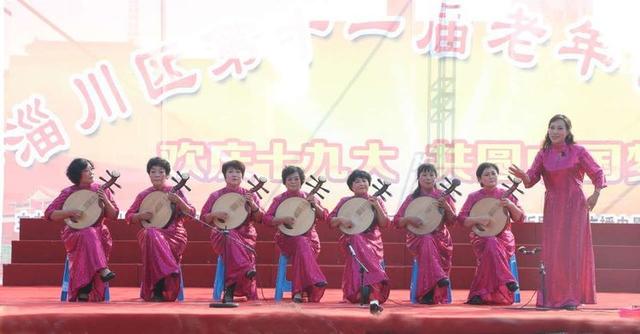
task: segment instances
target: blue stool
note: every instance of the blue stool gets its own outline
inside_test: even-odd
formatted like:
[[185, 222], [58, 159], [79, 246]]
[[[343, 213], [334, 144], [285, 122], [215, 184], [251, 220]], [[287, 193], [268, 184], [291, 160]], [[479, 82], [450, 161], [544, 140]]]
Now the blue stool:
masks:
[[[510, 259], [509, 261], [511, 272], [515, 279], [519, 286], [519, 282], [518, 267], [516, 259], [516, 255], [514, 253]], [[514, 292], [514, 303], [520, 303], [521, 301], [520, 289], [519, 289]]]
[[279, 257], [275, 288], [275, 295], [274, 297], [275, 301], [281, 301], [283, 296], [283, 292], [292, 292], [292, 282], [286, 279], [286, 275], [288, 259], [285, 255], [281, 253]]
[[[70, 277], [69, 260], [67, 254], [65, 261], [63, 272], [63, 277], [61, 286], [61, 290], [60, 301], [62, 302], [66, 302], [68, 297], [69, 285]], [[105, 285], [105, 289], [104, 294], [105, 302], [109, 302], [110, 300], [109, 284], [106, 281]]]
[[225, 280], [224, 277], [225, 269], [225, 265], [221, 255], [219, 255], [217, 259], [216, 272], [215, 271], [214, 285], [213, 283], [214, 288], [212, 297], [214, 301], [221, 301], [222, 292], [224, 289]]
[[[417, 301], [417, 283], [419, 266], [418, 262], [414, 257], [412, 268], [410, 288], [410, 302], [416, 305]], [[452, 293], [451, 284], [449, 284], [447, 292], [447, 304], [451, 304], [452, 300]]]
[[181, 302], [184, 301], [184, 287], [183, 276], [182, 271], [180, 266], [179, 265], [180, 271], [179, 270], [180, 280], [180, 285], [178, 294], [177, 299], [177, 301]]

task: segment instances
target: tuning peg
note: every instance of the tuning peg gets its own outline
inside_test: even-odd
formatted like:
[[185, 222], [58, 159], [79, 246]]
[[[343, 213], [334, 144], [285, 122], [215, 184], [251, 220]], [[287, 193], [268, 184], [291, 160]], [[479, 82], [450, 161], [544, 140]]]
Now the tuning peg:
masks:
[[518, 200], [517, 196], [515, 194], [511, 194], [511, 196], [512, 196], [517, 200]]
[[521, 189], [516, 188], [516, 192], [517, 190], [520, 194], [524, 194], [524, 191], [520, 190]]
[[451, 183], [451, 182], [449, 178], [445, 176], [444, 178], [450, 185]]
[[306, 182], [305, 181], [305, 185], [306, 185], [313, 188], [315, 186], [311, 184], [312, 183]]
[[316, 182], [318, 182], [318, 179], [315, 179], [317, 178], [312, 175], [309, 176], [309, 177]]
[[387, 196], [392, 197], [392, 195], [389, 191], [385, 191], [385, 194], [387, 194]]
[[454, 190], [454, 194], [455, 193], [460, 196], [462, 195], [458, 190]]
[[121, 187], [118, 183], [114, 182], [113, 185], [114, 185], [118, 188], [121, 189]]
[[262, 199], [262, 197], [260, 193], [259, 192], [255, 192], [255, 194], [260, 198], [258, 199]]
[[374, 184], [371, 186], [377, 190], [381, 189], [375, 184]]
[[260, 189], [262, 190], [266, 193], [268, 194], [269, 192], [270, 191], [263, 187]]
[[316, 195], [322, 199], [324, 199], [324, 196], [322, 194], [318, 193], [314, 194]]
[[456, 200], [453, 196], [449, 196], [450, 199], [455, 203], [456, 203]]
[[189, 191], [191, 191], [191, 188], [185, 184], [182, 186]]
[[384, 196], [385, 195], [380, 195], [377, 197], [379, 197], [384, 201], [386, 202], [386, 200]]
[[175, 183], [179, 183], [179, 182], [176, 178], [172, 176], [171, 178]]
[[252, 187], [256, 187], [255, 186], [254, 182], [253, 184], [251, 180], [247, 180], [247, 183], [251, 185]]
[[99, 179], [104, 182], [106, 183], [108, 181], [101, 176], [99, 178]]
[[329, 192], [331, 191], [323, 187], [320, 187], [319, 189], [327, 193], [331, 193]]
[[502, 186], [506, 188], [511, 188], [509, 186], [504, 183], [501, 183]]
[[447, 189], [448, 187], [442, 183], [437, 184], [444, 189]]

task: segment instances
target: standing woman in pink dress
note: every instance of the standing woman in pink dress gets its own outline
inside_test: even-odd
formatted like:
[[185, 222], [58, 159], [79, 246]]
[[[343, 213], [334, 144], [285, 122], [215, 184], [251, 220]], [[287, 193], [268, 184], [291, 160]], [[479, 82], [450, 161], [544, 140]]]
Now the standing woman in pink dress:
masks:
[[328, 210], [322, 207], [316, 197], [301, 191], [301, 187], [305, 179], [304, 171], [300, 167], [294, 166], [287, 166], [282, 171], [282, 180], [287, 190], [275, 198], [263, 218], [263, 223], [272, 226], [278, 226], [283, 224], [292, 225], [296, 222], [293, 217], [275, 217], [278, 207], [286, 200], [293, 197], [305, 198], [314, 208], [315, 220], [312, 226], [306, 233], [296, 236], [289, 236], [277, 231], [274, 238], [279, 249], [290, 259], [293, 274], [292, 285], [293, 302], [299, 303], [303, 301], [303, 293], [307, 294], [309, 302], [319, 302], [323, 295], [327, 284], [326, 279], [320, 268], [317, 259], [320, 249], [320, 241], [315, 228], [316, 224], [326, 221], [328, 214]]
[[146, 170], [152, 185], [137, 195], [134, 202], [126, 213], [126, 219], [128, 223], [137, 225], [153, 217], [153, 213], [148, 211], [139, 212], [142, 203], [146, 196], [156, 191], [166, 192], [168, 200], [175, 205], [175, 215], [164, 228], [142, 228], [138, 233], [138, 239], [141, 252], [143, 268], [142, 272], [141, 297], [146, 301], [175, 301], [178, 295], [180, 287], [180, 264], [183, 253], [187, 245], [187, 232], [183, 225], [187, 218], [185, 214], [194, 215], [196, 210], [189, 202], [181, 190], [176, 193], [170, 193], [172, 187], [166, 182], [170, 175], [171, 169], [169, 162], [156, 156], [148, 161]]
[[[377, 197], [373, 197], [368, 194], [368, 190], [371, 183], [371, 177], [368, 172], [356, 169], [348, 176], [347, 183], [353, 195], [341, 199], [329, 216], [332, 228], [342, 226], [349, 227], [353, 226], [351, 219], [338, 217], [339, 210], [348, 200], [358, 197], [367, 199], [374, 208], [374, 217], [371, 226], [364, 232], [352, 235], [344, 234], [340, 237], [341, 250], [345, 256], [345, 266], [342, 279], [343, 298], [353, 303], [358, 303], [363, 299], [370, 304], [370, 310], [375, 313], [382, 310], [381, 304], [387, 300], [390, 292], [390, 282], [383, 265], [384, 259], [383, 244], [380, 229], [386, 227], [390, 222], [381, 200]], [[351, 255], [350, 248], [354, 250], [357, 257], [362, 262], [369, 272], [364, 274], [364, 287], [361, 292], [361, 277], [359, 265]]]
[[259, 200], [256, 194], [241, 186], [246, 166], [241, 161], [232, 160], [224, 163], [221, 168], [225, 179], [226, 186], [210, 194], [201, 211], [202, 220], [209, 224], [213, 223], [215, 219], [224, 220], [228, 219], [228, 213], [223, 211], [210, 212], [216, 201], [226, 193], [237, 193], [244, 197], [249, 212], [244, 222], [237, 228], [226, 231], [228, 235], [224, 235], [224, 231], [213, 228], [210, 236], [212, 246], [215, 253], [223, 255], [225, 263], [225, 288], [223, 300], [228, 303], [233, 302], [234, 296], [246, 296], [248, 300], [254, 300], [258, 298], [255, 278], [256, 274], [256, 251], [257, 233], [253, 223], [261, 223], [264, 212], [259, 205]]
[[432, 232], [424, 235], [418, 235], [407, 230], [406, 241], [409, 250], [419, 263], [419, 270], [416, 291], [419, 302], [423, 304], [436, 304], [445, 303], [447, 299], [447, 290], [450, 283], [449, 278], [452, 260], [453, 244], [447, 226], [453, 226], [456, 221], [456, 217], [453, 200], [449, 197], [441, 198], [442, 191], [436, 188], [437, 171], [432, 164], [421, 164], [417, 170], [418, 186], [414, 192], [405, 199], [394, 218], [393, 223], [396, 227], [405, 228], [409, 225], [420, 226], [423, 222], [419, 217], [405, 217], [406, 209], [413, 200], [421, 196], [428, 196], [438, 200], [439, 207], [444, 209], [443, 223]]
[[[595, 268], [589, 215], [589, 211], [595, 207], [602, 188], [606, 187], [604, 172], [585, 148], [576, 144], [571, 131], [571, 122], [566, 116], [558, 114], [551, 118], [542, 148], [537, 154], [531, 167], [526, 173], [515, 165], [510, 168], [511, 174], [522, 179], [527, 188], [534, 186], [542, 176], [546, 190], [545, 194], [542, 251], [542, 258], [546, 267], [546, 273], [544, 285], [546, 292], [538, 294], [537, 306], [575, 310], [580, 304], [595, 304]], [[593, 192], [587, 199], [581, 189], [585, 172], [591, 180], [594, 186]]]
[[94, 182], [94, 166], [91, 161], [81, 158], [76, 158], [68, 166], [66, 174], [73, 185], [62, 190], [45, 211], [44, 218], [49, 221], [62, 222], [67, 218], [74, 219], [80, 218], [84, 212], [77, 210], [64, 210], [63, 206], [67, 198], [77, 190], [89, 190], [97, 192], [103, 207], [102, 215], [94, 225], [83, 229], [74, 229], [66, 225], [61, 232], [61, 238], [64, 244], [69, 261], [70, 274], [69, 291], [69, 301], [104, 301], [105, 282], [107, 282], [115, 277], [115, 273], [108, 269], [108, 260], [112, 244], [112, 239], [108, 228], [104, 223], [109, 220], [114, 222], [117, 218], [119, 210], [109, 190], [103, 191], [98, 184]]
[[498, 180], [499, 170], [497, 165], [487, 162], [480, 164], [476, 171], [477, 178], [482, 188], [475, 192], [469, 194], [458, 216], [459, 221], [466, 227], [472, 227], [476, 225], [486, 226], [492, 223], [492, 216], [484, 216], [470, 217], [470, 213], [475, 203], [486, 198], [500, 199], [500, 205], [509, 212], [509, 220], [503, 230], [495, 236], [479, 236], [474, 231], [470, 232], [471, 243], [476, 259], [476, 268], [474, 278], [471, 285], [467, 303], [475, 305], [489, 304], [494, 305], [511, 305], [514, 300], [514, 293], [519, 287], [511, 271], [509, 261], [515, 252], [515, 239], [510, 227], [512, 222], [523, 222], [525, 215], [516, 198], [512, 195], [502, 198], [507, 190], [498, 188]]

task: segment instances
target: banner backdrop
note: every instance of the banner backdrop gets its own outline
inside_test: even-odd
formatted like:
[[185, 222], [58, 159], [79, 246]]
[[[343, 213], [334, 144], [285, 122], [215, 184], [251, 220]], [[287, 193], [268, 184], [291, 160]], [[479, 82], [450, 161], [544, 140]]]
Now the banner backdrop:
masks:
[[[426, 161], [438, 164], [440, 175], [461, 178], [459, 207], [468, 193], [479, 188], [475, 175], [476, 165], [487, 160], [499, 164], [502, 179], [509, 164], [528, 166], [538, 150], [550, 118], [559, 112], [571, 118], [576, 141], [586, 146], [605, 170], [609, 184], [592, 215], [592, 222], [640, 223], [640, 194], [635, 190], [640, 178], [640, 138], [637, 131], [640, 120], [640, 45], [631, 36], [640, 29], [635, 1], [407, 1], [403, 0], [315, 1], [163, 1], [11, 0], [4, 2], [4, 76], [3, 151], [2, 262], [10, 262], [10, 241], [18, 238], [18, 218], [40, 216], [50, 201], [69, 183], [64, 170], [75, 156], [93, 160], [98, 176], [106, 176], [105, 170], [117, 170], [122, 174], [115, 197], [123, 214], [137, 193], [150, 184], [144, 167], [151, 156], [168, 158], [174, 170], [191, 173], [189, 198], [199, 211], [209, 193], [223, 186], [220, 163], [235, 158], [247, 164], [246, 179], [255, 174], [268, 177], [272, 197], [283, 191], [279, 173], [286, 164], [300, 165], [308, 175], [325, 176], [330, 192], [323, 204], [331, 209], [340, 197], [350, 194], [344, 180], [356, 167], [393, 183], [386, 207], [391, 214], [416, 186], [415, 167]], [[543, 186], [538, 185], [519, 197], [531, 222], [541, 222]], [[428, 116], [444, 104], [450, 112], [447, 120]], [[456, 69], [439, 77], [439, 69]], [[261, 204], [266, 208], [270, 203], [269, 196]], [[444, 93], [450, 103], [441, 104]]]

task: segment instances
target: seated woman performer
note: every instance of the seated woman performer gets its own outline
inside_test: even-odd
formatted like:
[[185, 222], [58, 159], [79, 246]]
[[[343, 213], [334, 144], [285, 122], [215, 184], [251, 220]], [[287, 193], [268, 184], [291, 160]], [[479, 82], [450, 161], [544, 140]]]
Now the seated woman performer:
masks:
[[511, 195], [506, 198], [502, 199], [505, 190], [498, 188], [498, 180], [499, 170], [496, 164], [485, 162], [478, 166], [476, 173], [477, 178], [482, 188], [475, 192], [469, 194], [458, 216], [458, 221], [466, 227], [473, 227], [474, 225], [487, 226], [492, 223], [492, 218], [488, 216], [469, 217], [474, 204], [485, 198], [493, 198], [501, 200], [500, 205], [508, 210], [510, 219], [503, 231], [496, 235], [482, 237], [470, 231], [470, 237], [476, 260], [475, 276], [472, 282], [467, 303], [475, 305], [487, 304], [496, 305], [509, 305], [513, 303], [514, 293], [519, 288], [514, 277], [511, 272], [509, 261], [515, 250], [515, 239], [510, 227], [511, 222], [523, 222], [525, 217], [523, 209], [519, 205], [517, 199]]
[[447, 226], [455, 225], [456, 218], [453, 200], [449, 197], [441, 198], [442, 192], [436, 188], [437, 171], [433, 164], [421, 164], [418, 168], [417, 173], [418, 185], [414, 192], [405, 199], [394, 218], [393, 224], [401, 228], [406, 228], [409, 224], [418, 227], [424, 223], [419, 217], [406, 217], [405, 212], [410, 203], [415, 199], [422, 196], [428, 196], [438, 200], [438, 207], [444, 209], [444, 216], [441, 223], [433, 232], [423, 235], [417, 235], [408, 230], [406, 238], [407, 247], [418, 263], [419, 267], [418, 278], [416, 284], [416, 295], [421, 304], [432, 304], [447, 303], [447, 290], [450, 283], [449, 279], [452, 260], [453, 242]]
[[249, 301], [257, 299], [256, 283], [254, 279], [256, 272], [256, 246], [257, 234], [253, 224], [261, 222], [264, 211], [259, 207], [259, 200], [256, 194], [249, 191], [241, 186], [246, 166], [238, 160], [232, 160], [222, 164], [222, 170], [226, 183], [225, 187], [210, 194], [201, 211], [201, 218], [210, 225], [215, 219], [224, 220], [228, 219], [228, 212], [218, 211], [211, 212], [212, 207], [219, 198], [228, 193], [236, 193], [243, 196], [249, 209], [249, 213], [241, 226], [231, 230], [225, 230], [213, 229], [211, 233], [211, 243], [215, 253], [222, 254], [225, 265], [225, 280], [224, 302], [233, 302], [234, 296], [246, 296]]
[[[369, 196], [368, 191], [372, 179], [368, 172], [361, 170], [355, 170], [348, 176], [347, 184], [353, 195], [341, 199], [329, 216], [332, 227], [344, 226], [348, 228], [353, 227], [353, 222], [347, 218], [338, 217], [339, 209], [349, 200], [357, 197], [367, 199], [374, 209], [374, 218], [370, 227], [364, 232], [353, 235], [343, 234], [340, 238], [341, 249], [345, 256], [345, 268], [343, 272], [342, 282], [343, 298], [352, 303], [357, 303], [363, 300], [369, 303], [371, 312], [377, 312], [382, 310], [382, 304], [387, 300], [390, 290], [390, 282], [384, 268], [384, 253], [380, 229], [388, 225], [389, 220], [382, 201], [376, 197]], [[360, 267], [355, 257], [367, 268], [368, 272], [364, 274], [364, 287], [361, 292], [361, 280]], [[352, 256], [351, 250], [355, 251], [355, 256]]]
[[134, 202], [126, 213], [126, 221], [130, 224], [138, 224], [153, 217], [153, 213], [149, 211], [141, 211], [140, 208], [143, 201], [148, 195], [156, 191], [166, 192], [168, 200], [175, 205], [175, 213], [164, 228], [143, 228], [138, 233], [138, 240], [141, 252], [143, 268], [142, 273], [142, 281], [140, 295], [145, 301], [175, 301], [179, 293], [181, 276], [180, 265], [182, 257], [187, 244], [187, 233], [183, 225], [188, 217], [184, 214], [195, 215], [195, 208], [191, 205], [182, 191], [171, 192], [172, 186], [167, 183], [171, 170], [170, 163], [166, 160], [155, 156], [148, 161], [146, 168], [150, 180], [151, 186], [139, 193], [136, 197]]
[[282, 179], [287, 191], [274, 198], [272, 203], [263, 218], [263, 223], [273, 226], [278, 226], [282, 225], [291, 226], [295, 225], [295, 218], [290, 216], [282, 217], [275, 217], [278, 207], [286, 200], [293, 197], [304, 198], [310, 203], [314, 211], [315, 219], [314, 223], [306, 233], [296, 236], [289, 236], [278, 231], [275, 235], [275, 240], [281, 252], [287, 256], [292, 266], [292, 294], [294, 302], [299, 303], [303, 301], [303, 295], [306, 294], [309, 302], [319, 302], [325, 291], [326, 279], [317, 262], [317, 257], [320, 251], [320, 241], [315, 228], [316, 224], [326, 221], [329, 212], [322, 207], [316, 197], [300, 190], [305, 178], [304, 171], [298, 166], [287, 166], [282, 171]]
[[61, 238], [64, 244], [69, 262], [70, 277], [69, 286], [69, 301], [104, 301], [105, 282], [109, 281], [115, 277], [115, 273], [108, 268], [108, 260], [112, 245], [112, 240], [109, 229], [105, 224], [106, 221], [113, 221], [117, 219], [119, 210], [109, 190], [105, 191], [100, 188], [99, 184], [94, 183], [94, 166], [91, 161], [83, 158], [76, 158], [68, 166], [66, 175], [73, 185], [62, 190], [45, 211], [44, 218], [49, 221], [62, 222], [68, 218], [72, 220], [81, 218], [84, 213], [80, 210], [64, 210], [63, 206], [68, 197], [78, 190], [89, 190], [97, 192], [103, 209], [102, 214], [94, 225], [83, 229], [75, 229], [65, 225], [61, 233]]

